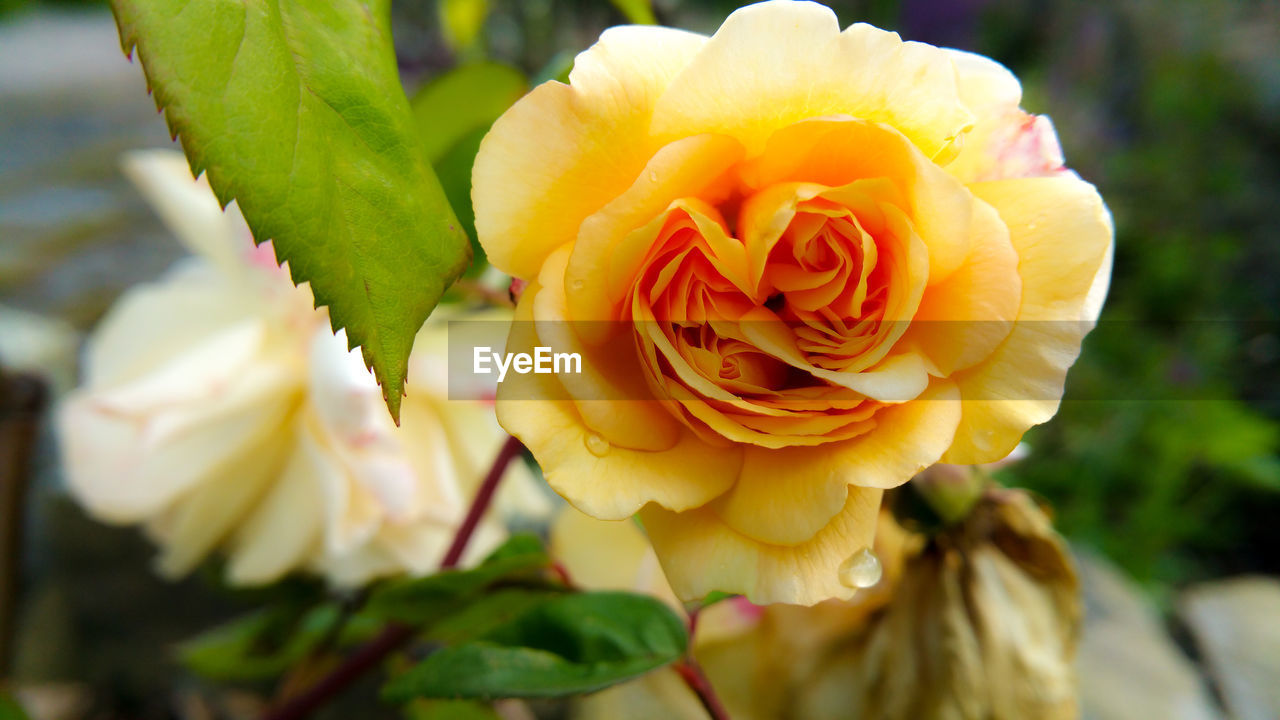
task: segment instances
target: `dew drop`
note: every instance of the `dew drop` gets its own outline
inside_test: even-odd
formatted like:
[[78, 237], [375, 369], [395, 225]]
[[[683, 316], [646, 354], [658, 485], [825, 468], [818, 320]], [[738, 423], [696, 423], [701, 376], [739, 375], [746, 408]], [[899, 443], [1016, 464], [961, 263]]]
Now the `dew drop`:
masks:
[[880, 560], [870, 548], [863, 548], [846, 559], [841, 565], [838, 570], [839, 581], [848, 588], [868, 588], [874, 586], [880, 581], [882, 574], [882, 566]]
[[585, 445], [590, 452], [597, 457], [602, 457], [608, 453], [611, 447], [608, 441], [599, 435], [594, 433], [588, 433], [585, 438]]
[[585, 286], [585, 280], [579, 278], [571, 281], [570, 286], [572, 290], [577, 291], [581, 291]]
[[659, 182], [659, 173], [655, 170], [651, 170], [648, 175], [650, 182], [655, 183]]

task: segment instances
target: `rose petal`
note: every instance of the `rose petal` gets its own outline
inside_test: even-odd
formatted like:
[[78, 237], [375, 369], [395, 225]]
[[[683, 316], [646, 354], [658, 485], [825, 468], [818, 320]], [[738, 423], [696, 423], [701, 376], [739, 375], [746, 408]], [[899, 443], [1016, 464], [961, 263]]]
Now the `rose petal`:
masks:
[[[615, 446], [585, 425], [573, 402], [553, 399], [566, 396], [564, 389], [554, 374], [510, 375], [500, 386], [497, 407], [498, 421], [535, 455], [550, 486], [584, 512], [601, 519], [624, 519], [650, 501], [678, 510], [699, 506], [725, 491], [737, 477], [741, 464], [741, 450], [733, 447], [718, 448], [707, 445], [687, 431], [682, 431], [677, 443], [667, 450], [652, 452]], [[532, 299], [544, 289], [535, 282], [522, 295], [507, 352], [527, 352], [540, 341], [531, 322]], [[621, 412], [634, 413], [630, 408], [656, 401], [619, 401]]]
[[859, 23], [841, 32], [834, 12], [818, 3], [764, 2], [736, 10], [666, 89], [654, 107], [652, 131], [656, 136], [674, 138], [709, 132], [740, 138], [751, 151], [758, 152], [775, 130], [808, 118], [840, 113], [897, 127], [930, 157], [940, 152], [973, 121], [958, 95], [953, 64], [943, 51], [924, 44], [901, 41], [898, 35]]
[[849, 599], [855, 591], [838, 580], [839, 566], [852, 554], [873, 544], [882, 491], [868, 488], [851, 488], [842, 510], [809, 541], [789, 546], [762, 543], [735, 532], [710, 508], [700, 508], [679, 514], [651, 504], [642, 509], [640, 516], [674, 591], [684, 601], [693, 601], [715, 591], [744, 594], [752, 603], [763, 604], [778, 602], [809, 605], [834, 597]]
[[1011, 452], [1027, 429], [1054, 416], [1059, 405], [1068, 369], [1079, 355], [1082, 339], [1095, 323], [1109, 265], [1113, 232], [1110, 215], [1093, 186], [1068, 173], [1059, 176], [980, 183], [971, 186], [976, 196], [993, 206], [1009, 228], [1011, 241], [1019, 257], [1018, 273], [1022, 278], [1022, 298], [1018, 317], [1009, 336], [986, 361], [953, 377], [963, 397], [963, 415], [954, 445], [942, 459], [951, 464], [974, 464], [996, 461]]
[[876, 428], [853, 440], [809, 448], [796, 447], [774, 450], [751, 447], [746, 450], [742, 474], [731, 489], [711, 504], [718, 516], [735, 531], [759, 541], [777, 545], [799, 545], [814, 537], [843, 508], [849, 487], [893, 488], [939, 460], [952, 443], [961, 415], [958, 391], [950, 382], [936, 382], [925, 394], [911, 402], [879, 410], [873, 417]]
[[661, 27], [621, 27], [607, 30], [597, 43], [576, 58], [569, 85], [553, 82], [544, 83], [522, 98], [495, 123], [481, 145], [473, 170], [473, 196], [478, 237], [491, 263], [511, 275], [527, 279], [535, 277], [544, 259], [555, 249], [576, 238], [581, 221], [614, 199], [633, 183], [660, 144], [649, 141], [650, 112], [657, 97], [707, 40], [703, 36]]

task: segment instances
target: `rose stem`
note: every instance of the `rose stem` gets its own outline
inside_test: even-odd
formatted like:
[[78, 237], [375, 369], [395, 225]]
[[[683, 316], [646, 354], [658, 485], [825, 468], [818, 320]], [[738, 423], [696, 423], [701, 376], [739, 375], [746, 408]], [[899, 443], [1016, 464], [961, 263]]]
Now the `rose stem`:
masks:
[[450, 569], [457, 566], [480, 520], [490, 504], [507, 466], [522, 453], [523, 446], [515, 437], [509, 436], [498, 452], [488, 473], [477, 491], [466, 516], [457, 531], [452, 543], [441, 562], [440, 569]]
[[8, 675], [13, 658], [22, 547], [24, 505], [37, 432], [47, 395], [45, 384], [34, 376], [5, 374], [0, 368], [0, 679]]
[[696, 605], [688, 610], [688, 627], [689, 643], [686, 657], [672, 666], [698, 698], [711, 720], [731, 720], [727, 711], [715, 692], [711, 683], [693, 656], [694, 639], [701, 607]]
[[[354, 651], [335, 669], [312, 686], [270, 710], [263, 716], [263, 720], [301, 720], [322, 706], [412, 638], [416, 629], [410, 625], [399, 623], [390, 623], [372, 640]], [[488, 472], [472, 501], [466, 516], [456, 532], [452, 542], [440, 564], [440, 570], [452, 569], [457, 566], [481, 518], [490, 504], [506, 468], [520, 453], [523, 447], [515, 437], [508, 437], [495, 458]]]

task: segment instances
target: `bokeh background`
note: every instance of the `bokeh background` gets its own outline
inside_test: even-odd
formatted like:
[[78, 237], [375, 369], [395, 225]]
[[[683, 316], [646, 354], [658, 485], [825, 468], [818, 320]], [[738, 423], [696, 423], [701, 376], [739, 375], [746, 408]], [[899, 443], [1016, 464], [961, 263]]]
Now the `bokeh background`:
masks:
[[[1280, 394], [1280, 2], [1219, 0], [871, 0], [830, 3], [844, 24], [864, 20], [920, 41], [980, 52], [1005, 63], [1024, 81], [1024, 108], [1053, 117], [1069, 165], [1098, 186], [1116, 218], [1117, 252], [1111, 293], [1099, 329], [1088, 338], [1057, 420], [1028, 434], [1029, 458], [1001, 473], [1003, 482], [1032, 489], [1047, 500], [1080, 559], [1088, 616], [1079, 664], [1086, 717], [1275, 720], [1280, 712]], [[158, 275], [182, 253], [117, 169], [121, 151], [171, 145], [137, 66], [123, 57], [105, 4], [0, 1], [0, 367], [34, 373], [46, 382], [51, 403], [74, 383], [79, 341], [123, 289]], [[0, 621], [17, 628], [7, 673], [55, 718], [206, 718], [251, 711], [252, 700], [223, 692], [215, 699], [171, 661], [174, 643], [260, 598], [218, 587], [213, 570], [176, 585], [149, 575], [150, 548], [135, 532], [97, 526], [60, 494], [55, 448], [46, 423], [35, 423], [36, 443], [11, 444], [23, 424], [21, 386], [9, 383], [0, 399], [10, 453], [30, 447], [29, 492], [0, 494], [0, 522], [21, 531], [21, 560], [12, 581], [0, 585]], [[548, 0], [396, 1], [394, 7], [398, 53], [408, 91], [461, 62], [487, 58], [513, 65], [534, 81], [559, 76], [604, 27], [622, 22], [627, 2]], [[711, 32], [739, 2], [659, 0], [654, 11], [663, 24]], [[438, 169], [454, 201], [465, 202], [470, 157], [465, 147], [448, 154]], [[303, 581], [271, 592], [307, 592]]]

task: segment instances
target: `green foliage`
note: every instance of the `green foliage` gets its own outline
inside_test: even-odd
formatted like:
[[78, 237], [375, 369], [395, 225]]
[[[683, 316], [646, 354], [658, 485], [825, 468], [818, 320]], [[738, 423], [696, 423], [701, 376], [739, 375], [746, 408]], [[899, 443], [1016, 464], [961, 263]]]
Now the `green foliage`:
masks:
[[535, 604], [505, 623], [501, 623], [474, 640], [439, 650], [404, 673], [393, 678], [384, 688], [384, 696], [396, 702], [421, 697], [445, 697], [482, 699], [555, 697], [595, 691], [634, 677], [674, 661], [684, 653], [688, 639], [682, 622], [665, 604], [653, 598], [625, 593], [600, 592], [556, 596]]
[[532, 84], [536, 86], [546, 81], [555, 81], [568, 84], [569, 80], [569, 75], [573, 68], [576, 56], [572, 51], [561, 51], [554, 55], [534, 74]]
[[112, 4], [126, 53], [136, 49], [159, 107], [163, 108], [171, 131], [181, 139], [194, 173], [205, 172], [218, 198], [225, 203], [235, 199], [259, 242], [272, 240], [279, 261], [288, 262], [295, 283], [310, 282], [317, 304], [328, 306], [334, 329], [344, 328], [377, 376], [392, 415], [397, 418], [413, 338], [449, 284], [463, 272], [469, 260], [469, 245], [424, 154], [398, 75], [388, 19], [388, 0], [272, 0], [265, 2], [198, 0], [177, 4], [161, 0], [114, 0]]
[[346, 617], [341, 609], [333, 605], [325, 605], [301, 614], [293, 606], [281, 605], [254, 612], [207, 631], [182, 644], [179, 649], [179, 657], [184, 665], [201, 676], [220, 681], [253, 681], [276, 677], [304, 659], [323, 643], [331, 642], [335, 648], [345, 647], [367, 640], [377, 633], [380, 625], [360, 616]]
[[[1280, 130], [1260, 82], [1251, 86], [1247, 61], [1222, 44], [1246, 18], [1220, 3], [1142, 1], [1111, 6], [1055, 3], [1050, 24], [1042, 14], [1011, 10], [986, 17], [983, 47], [1011, 49], [998, 56], [1023, 78], [1029, 107], [1054, 115], [1069, 164], [1098, 186], [1117, 219], [1116, 266], [1101, 326], [1087, 339], [1082, 357], [1069, 376], [1067, 399], [1056, 419], [1028, 435], [1032, 456], [1008, 471], [1007, 483], [1036, 489], [1053, 503], [1059, 527], [1076, 541], [1093, 545], [1153, 588], [1237, 572], [1280, 572], [1276, 555], [1266, 550], [1280, 541], [1273, 518], [1280, 509], [1280, 423], [1280, 388], [1274, 349], [1280, 299], [1274, 278], [1280, 263], [1272, 238], [1279, 229], [1273, 203], [1280, 186], [1276, 153]], [[1045, 32], [1046, 27], [1079, 28], [1103, 28], [1101, 34]], [[1258, 70], [1275, 65], [1275, 50], [1258, 51]]]
[[[460, 698], [482, 700], [505, 697], [552, 697], [600, 689], [670, 662], [683, 654], [687, 641], [683, 622], [660, 601], [646, 596], [617, 593], [576, 593], [549, 570], [551, 561], [536, 536], [514, 536], [474, 569], [445, 571], [426, 577], [385, 582], [373, 588], [359, 610], [326, 604], [302, 613], [298, 602], [281, 602], [203, 633], [179, 648], [183, 664], [204, 677], [222, 681], [242, 682], [272, 679], [311, 657], [342, 650], [370, 640], [389, 622], [413, 625], [419, 642], [443, 647], [388, 681], [386, 697], [399, 701]], [[488, 718], [488, 708], [472, 703], [413, 703], [405, 709], [411, 718]]]
[[13, 697], [4, 691], [0, 690], [0, 720], [28, 720], [28, 716], [23, 709]]
[[472, 239], [472, 251], [477, 260], [471, 268], [475, 272], [483, 271], [483, 250], [475, 240], [474, 213], [471, 202], [471, 177], [473, 164], [482, 139], [494, 121], [525, 93], [528, 86], [525, 75], [510, 66], [492, 62], [476, 62], [463, 65], [446, 72], [422, 87], [411, 99], [412, 112], [428, 159], [432, 163], [446, 195], [463, 227]]
[[654, 15], [651, 0], [611, 0], [614, 6], [622, 13], [629, 23], [636, 24], [656, 24], [657, 20]]
[[480, 600], [486, 591], [498, 584], [524, 586], [536, 589], [552, 587], [546, 572], [550, 565], [550, 560], [540, 543], [534, 536], [518, 535], [511, 538], [477, 567], [467, 570], [450, 570], [423, 577], [390, 581], [373, 590], [363, 611], [364, 615], [382, 620], [421, 625], [437, 622], [451, 613], [463, 610], [471, 603]]
[[453, 146], [478, 129], [486, 129], [512, 104], [523, 95], [527, 87], [525, 76], [514, 68], [494, 62], [478, 62], [460, 66], [444, 73], [425, 85], [411, 99], [412, 112], [428, 159], [434, 164], [444, 157]]
[[406, 706], [405, 717], [409, 720], [501, 720], [500, 716], [489, 706], [479, 702], [460, 700], [418, 700]]
[[489, 8], [487, 0], [438, 0], [439, 19], [442, 35], [448, 47], [456, 53], [465, 54], [477, 46]]

